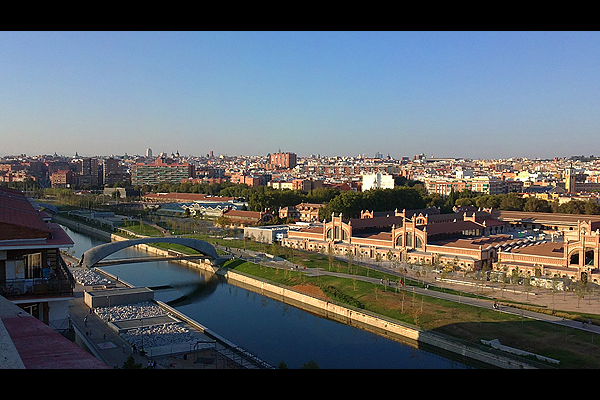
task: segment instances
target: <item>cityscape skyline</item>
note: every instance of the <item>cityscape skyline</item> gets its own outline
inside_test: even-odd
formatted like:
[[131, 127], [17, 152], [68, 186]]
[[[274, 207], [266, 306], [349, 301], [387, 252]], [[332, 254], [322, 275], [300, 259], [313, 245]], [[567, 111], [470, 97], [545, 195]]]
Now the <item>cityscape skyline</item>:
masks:
[[600, 154], [599, 145], [593, 141], [598, 132], [600, 34], [596, 32], [4, 32], [0, 33], [0, 81], [1, 87], [0, 156], [23, 154], [78, 154], [84, 156], [120, 154], [142, 154], [151, 147], [155, 154], [178, 151], [185, 155], [263, 155], [279, 150], [293, 152], [304, 158], [312, 154], [349, 156], [381, 153], [396, 158], [418, 154], [472, 159], [547, 158]]

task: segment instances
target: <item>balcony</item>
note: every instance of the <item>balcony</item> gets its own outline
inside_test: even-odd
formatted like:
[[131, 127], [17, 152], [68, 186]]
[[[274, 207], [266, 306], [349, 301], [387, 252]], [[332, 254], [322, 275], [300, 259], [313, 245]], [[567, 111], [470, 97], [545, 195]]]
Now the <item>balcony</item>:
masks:
[[58, 268], [56, 268], [55, 273], [48, 277], [40, 278], [10, 279], [0, 280], [0, 295], [10, 300], [17, 300], [30, 298], [57, 297], [68, 297], [73, 296], [73, 292], [75, 281], [70, 271], [63, 260], [59, 255], [58, 260]]

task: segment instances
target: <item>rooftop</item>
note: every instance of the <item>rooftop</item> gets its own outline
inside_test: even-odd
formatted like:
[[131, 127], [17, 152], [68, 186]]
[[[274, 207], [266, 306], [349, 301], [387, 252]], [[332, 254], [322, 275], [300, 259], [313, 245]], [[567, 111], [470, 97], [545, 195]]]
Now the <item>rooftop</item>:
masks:
[[5, 298], [0, 296], [0, 369], [107, 369], [112, 368], [101, 361], [45, 324], [29, 314]]
[[41, 216], [39, 211], [37, 211], [25, 196], [21, 192], [6, 188], [0, 187], [0, 225], [4, 225], [6, 229], [0, 229], [0, 240], [6, 239], [25, 238], [43, 238], [49, 235], [51, 231]]

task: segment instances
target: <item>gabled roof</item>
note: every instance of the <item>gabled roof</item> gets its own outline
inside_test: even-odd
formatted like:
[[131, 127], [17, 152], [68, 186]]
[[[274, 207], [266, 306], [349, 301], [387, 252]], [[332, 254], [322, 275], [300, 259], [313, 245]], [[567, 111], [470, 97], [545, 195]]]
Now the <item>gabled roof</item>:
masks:
[[[457, 232], [461, 232], [466, 230], [483, 229], [483, 225], [470, 221], [458, 220], [449, 222], [443, 222], [432, 224], [428, 224], [426, 227], [426, 231], [428, 236], [439, 234], [449, 234]], [[419, 228], [423, 228], [426, 226], [423, 225]]]
[[387, 228], [393, 225], [402, 226], [404, 218], [400, 216], [394, 216], [393, 213], [389, 216], [376, 216], [373, 218], [358, 218], [350, 219], [348, 223], [351, 223], [353, 229], [358, 229], [380, 227], [385, 227]]

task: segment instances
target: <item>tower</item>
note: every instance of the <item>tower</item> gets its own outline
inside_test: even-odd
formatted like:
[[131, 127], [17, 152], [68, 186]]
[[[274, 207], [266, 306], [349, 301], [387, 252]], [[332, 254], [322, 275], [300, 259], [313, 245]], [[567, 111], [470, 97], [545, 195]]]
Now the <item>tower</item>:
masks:
[[574, 171], [572, 167], [570, 167], [566, 169], [565, 174], [565, 189], [566, 189], [568, 193], [575, 193], [575, 185], [576, 179], [575, 181]]

